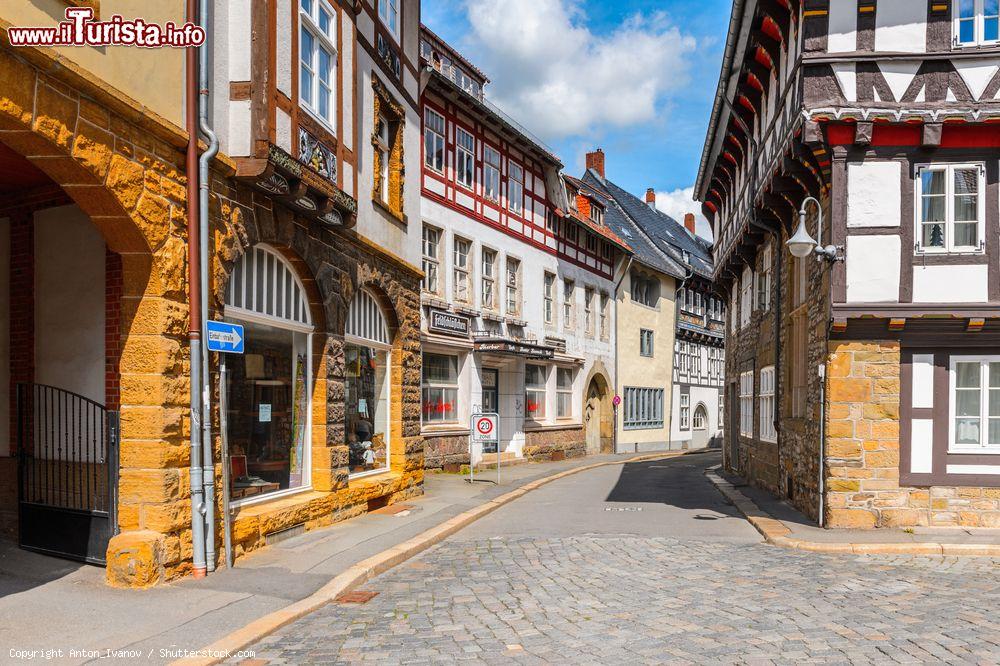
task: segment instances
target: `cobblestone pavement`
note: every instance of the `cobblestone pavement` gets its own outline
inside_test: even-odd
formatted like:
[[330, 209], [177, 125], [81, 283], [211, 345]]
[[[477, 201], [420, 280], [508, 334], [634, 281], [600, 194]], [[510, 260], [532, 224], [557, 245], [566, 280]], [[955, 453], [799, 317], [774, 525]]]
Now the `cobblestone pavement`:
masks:
[[[603, 519], [595, 532], [577, 523], [572, 510], [560, 515], [558, 508], [585, 505], [593, 491], [560, 481], [495, 513], [514, 513], [463, 532], [364, 586], [379, 594], [364, 604], [332, 604], [290, 625], [254, 646], [258, 658], [273, 663], [505, 663], [631, 664], [636, 663], [1000, 663], [1000, 561], [978, 558], [891, 557], [823, 555], [784, 550], [749, 540], [743, 532], [704, 538], [629, 534], [644, 512], [628, 512], [617, 535]], [[509, 524], [531, 516], [553, 518], [565, 525], [550, 536], [520, 534]], [[640, 503], [649, 518], [678, 514], [677, 507]], [[691, 507], [663, 523], [709, 516], [705, 508]], [[717, 512], [717, 519], [731, 518], [726, 511]]]

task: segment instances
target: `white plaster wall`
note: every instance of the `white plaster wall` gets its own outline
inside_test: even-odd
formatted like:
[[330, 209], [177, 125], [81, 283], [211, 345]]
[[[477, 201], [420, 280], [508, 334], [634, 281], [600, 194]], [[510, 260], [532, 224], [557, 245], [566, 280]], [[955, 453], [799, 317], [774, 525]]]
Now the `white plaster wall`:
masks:
[[925, 3], [915, 0], [880, 0], [876, 7], [875, 51], [922, 53], [926, 51], [926, 25], [927, 7]]
[[292, 36], [291, 13], [291, 0], [276, 0], [276, 69], [275, 78], [276, 88], [290, 98], [292, 94], [292, 67], [291, 44]]
[[228, 154], [232, 156], [249, 156], [251, 152], [251, 100], [230, 101], [228, 121], [229, 130], [227, 144]]
[[844, 63], [832, 63], [831, 65], [846, 101], [857, 101], [857, 84], [856, 65], [852, 62]]
[[[354, 128], [353, 86], [354, 66], [353, 40], [354, 30], [354, 24], [351, 12], [341, 11], [340, 14], [342, 22], [341, 28], [342, 36], [339, 65], [343, 91], [343, 136], [339, 137], [348, 150], [353, 150]], [[351, 192], [352, 187], [351, 180], [345, 175], [343, 181], [345, 191]]]
[[913, 303], [971, 303], [986, 302], [988, 298], [988, 266], [985, 264], [971, 265], [913, 266]]
[[[213, 35], [211, 41], [211, 81], [212, 92], [210, 96], [209, 117], [220, 143], [220, 151], [229, 155], [229, 85], [231, 81], [229, 67], [229, 12], [227, 0], [216, 0], [212, 6]], [[225, 94], [218, 93], [225, 90]]]
[[672, 409], [672, 415], [670, 429], [670, 449], [677, 449], [690, 446], [694, 435], [693, 420], [694, 412], [700, 402], [705, 404], [708, 417], [707, 435], [709, 440], [715, 436], [721, 434], [722, 429], [718, 421], [718, 397], [721, 392], [720, 388], [701, 386], [693, 386], [689, 387], [690, 395], [689, 429], [685, 430], [680, 430], [680, 398], [681, 392], [679, 383], [673, 386]]
[[278, 146], [290, 154], [297, 154], [297, 148], [293, 151], [292, 147], [291, 126], [291, 118], [287, 113], [280, 109], [275, 109], [275, 124], [276, 134], [275, 139]]
[[9, 219], [0, 217], [0, 456], [9, 456], [11, 448], [9, 440], [10, 434], [9, 430], [10, 373], [9, 362], [10, 358], [9, 339], [9, 315], [10, 293], [9, 285], [10, 265], [10, 228]]
[[877, 63], [896, 101], [901, 99], [912, 82], [923, 61], [918, 60], [885, 60]]
[[831, 0], [829, 7], [829, 25], [828, 52], [832, 53], [843, 52], [853, 52], [857, 50], [857, 0]]
[[105, 243], [100, 233], [80, 209], [73, 205], [37, 211], [35, 215], [35, 382], [50, 385], [83, 395], [101, 404], [105, 403]]
[[848, 202], [847, 223], [848, 227], [899, 226], [901, 222], [901, 200], [900, 187], [902, 171], [900, 161], [874, 161], [848, 164]]
[[849, 236], [847, 240], [846, 254], [847, 272], [847, 301], [853, 303], [897, 302], [899, 298], [901, 247], [899, 236]]

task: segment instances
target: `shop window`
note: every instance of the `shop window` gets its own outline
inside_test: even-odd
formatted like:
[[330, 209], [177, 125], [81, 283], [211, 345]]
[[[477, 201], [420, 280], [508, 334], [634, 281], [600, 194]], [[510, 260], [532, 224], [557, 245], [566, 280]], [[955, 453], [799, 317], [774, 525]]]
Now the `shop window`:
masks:
[[546, 367], [528, 364], [525, 367], [525, 418], [541, 422], [545, 417], [546, 389]]
[[382, 310], [372, 295], [362, 289], [356, 295], [348, 311], [344, 350], [345, 360], [345, 434], [349, 457], [349, 470], [352, 475], [380, 472], [388, 469], [390, 450], [390, 404], [391, 350], [389, 332]]
[[279, 254], [264, 246], [256, 246], [248, 251], [235, 266], [230, 278], [225, 301], [225, 319], [243, 325], [245, 354], [225, 355], [226, 426], [229, 445], [230, 496], [233, 501], [251, 500], [264, 496], [304, 489], [310, 487], [309, 440], [311, 413], [311, 335], [313, 328], [303, 287], [293, 270]]
[[447, 423], [456, 423], [458, 419], [458, 371], [459, 363], [458, 356], [424, 352], [422, 359], [422, 411], [424, 424]]
[[571, 418], [573, 415], [573, 380], [574, 373], [572, 369], [566, 368], [557, 368], [557, 418]]
[[373, 181], [372, 198], [386, 208], [394, 216], [400, 220], [404, 220], [403, 177], [403, 131], [404, 109], [402, 105], [395, 101], [389, 91], [374, 75], [371, 81], [374, 93], [374, 111], [373, 120], [374, 128], [371, 139], [373, 149]]
[[955, 356], [950, 358], [950, 421], [949, 434], [950, 450], [963, 453], [976, 452], [1000, 453], [1000, 356]]

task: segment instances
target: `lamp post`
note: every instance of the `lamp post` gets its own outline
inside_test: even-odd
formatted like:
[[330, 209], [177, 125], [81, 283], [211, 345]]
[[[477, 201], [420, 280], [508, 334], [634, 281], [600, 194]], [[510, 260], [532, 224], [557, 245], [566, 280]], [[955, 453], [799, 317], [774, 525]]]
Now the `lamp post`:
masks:
[[[815, 197], [809, 196], [804, 199], [799, 212], [800, 222], [793, 236], [785, 243], [791, 254], [798, 258], [805, 258], [811, 253], [815, 253], [818, 261], [824, 259], [831, 262], [839, 260], [838, 247], [833, 245], [822, 246], [823, 224], [823, 211], [820, 203]], [[807, 206], [810, 202], [815, 203], [818, 215], [818, 241], [812, 238], [807, 229], [806, 222]]]

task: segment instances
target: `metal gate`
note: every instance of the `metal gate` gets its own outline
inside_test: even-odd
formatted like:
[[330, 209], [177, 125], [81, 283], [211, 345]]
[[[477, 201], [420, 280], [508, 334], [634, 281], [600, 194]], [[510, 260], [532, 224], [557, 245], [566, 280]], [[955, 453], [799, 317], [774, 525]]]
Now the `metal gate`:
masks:
[[19, 544], [23, 548], [55, 556], [104, 565], [109, 539], [117, 532], [118, 414], [83, 396], [51, 386], [36, 384], [17, 384], [17, 418], [19, 525]]

